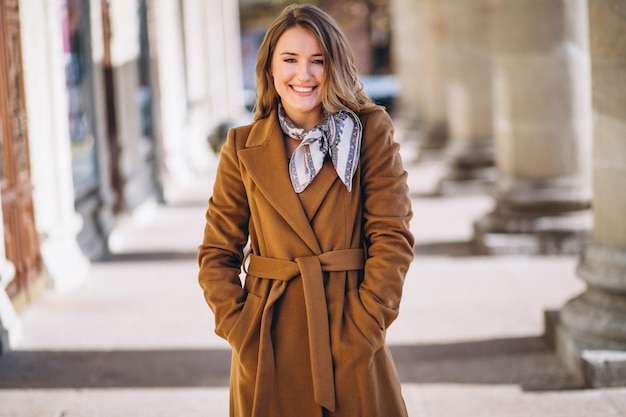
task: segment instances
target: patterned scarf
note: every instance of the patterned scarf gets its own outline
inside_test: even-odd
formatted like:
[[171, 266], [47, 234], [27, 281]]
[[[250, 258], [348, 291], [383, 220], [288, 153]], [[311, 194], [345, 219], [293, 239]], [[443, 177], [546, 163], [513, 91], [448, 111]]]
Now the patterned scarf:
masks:
[[308, 131], [298, 127], [287, 116], [281, 104], [278, 105], [278, 118], [282, 131], [291, 138], [301, 141], [291, 157], [289, 164], [289, 171], [292, 184], [296, 193], [300, 193], [307, 187], [322, 168], [326, 155], [329, 154], [338, 176], [350, 192], [352, 187], [352, 180], [357, 167], [360, 154], [362, 131], [362, 125], [356, 114], [348, 109], [342, 110], [334, 114], [326, 112], [324, 119], [312, 129]]

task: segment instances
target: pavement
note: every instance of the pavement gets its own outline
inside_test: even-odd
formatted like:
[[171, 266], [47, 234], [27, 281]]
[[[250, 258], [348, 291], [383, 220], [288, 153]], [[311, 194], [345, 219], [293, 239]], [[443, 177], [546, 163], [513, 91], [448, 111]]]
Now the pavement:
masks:
[[[228, 378], [230, 351], [227, 343], [214, 335], [212, 314], [205, 304], [197, 281], [196, 248], [202, 237], [206, 201], [211, 192], [213, 173], [211, 168], [171, 193], [168, 205], [146, 204], [135, 215], [120, 220], [109, 242], [113, 253], [102, 261], [93, 263], [87, 280], [81, 288], [66, 292], [48, 290], [20, 314], [24, 335], [12, 352], [0, 358], [0, 417], [187, 417], [228, 415]], [[415, 216], [411, 225], [416, 237], [416, 257], [407, 277], [399, 316], [387, 334], [401, 380], [410, 417], [626, 417], [626, 387], [583, 390], [567, 372], [544, 337], [546, 313], [557, 309], [585, 287], [575, 272], [577, 256], [478, 256], [469, 249], [473, 222], [490, 211], [493, 201], [484, 193], [465, 193], [443, 197], [432, 193], [446, 169], [441, 158], [417, 160], [417, 152], [406, 142], [402, 149], [409, 176]]]

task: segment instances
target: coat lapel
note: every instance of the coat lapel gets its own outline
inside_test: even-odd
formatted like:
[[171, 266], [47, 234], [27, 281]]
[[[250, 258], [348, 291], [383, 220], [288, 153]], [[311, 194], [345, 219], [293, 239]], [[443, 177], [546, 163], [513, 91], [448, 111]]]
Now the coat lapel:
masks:
[[[315, 178], [304, 191], [300, 193], [300, 198], [308, 219], [312, 220], [335, 182], [340, 181], [339, 178], [331, 161], [327, 158], [322, 168]], [[339, 185], [343, 186], [343, 183]]]
[[274, 111], [270, 116], [256, 123], [251, 130], [247, 140], [246, 147], [239, 152], [240, 159], [248, 171], [249, 175], [269, 202], [314, 253], [320, 253], [321, 249], [307, 217], [306, 213], [300, 200], [293, 189], [288, 173], [287, 162], [282, 134]]

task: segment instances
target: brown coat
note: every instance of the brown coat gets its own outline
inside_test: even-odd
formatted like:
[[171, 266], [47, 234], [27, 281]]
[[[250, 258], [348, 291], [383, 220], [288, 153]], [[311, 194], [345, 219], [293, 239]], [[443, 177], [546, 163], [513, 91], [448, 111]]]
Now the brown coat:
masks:
[[[284, 143], [275, 112], [256, 123], [231, 130], [222, 151], [214, 188], [209, 204], [203, 244], [199, 247], [199, 281], [209, 305], [215, 314], [216, 333], [227, 340], [233, 348], [231, 375], [231, 416], [243, 417], [280, 416], [318, 417], [325, 416], [394, 417], [407, 416], [395, 367], [385, 341], [385, 331], [397, 315], [405, 275], [413, 256], [413, 237], [408, 229], [412, 211], [398, 144], [394, 142], [392, 121], [385, 111], [376, 109], [359, 115], [364, 128], [359, 166], [350, 193], [340, 181], [329, 159], [312, 183], [300, 194], [295, 193], [289, 180]], [[240, 271], [248, 238], [251, 254], [242, 289]]]

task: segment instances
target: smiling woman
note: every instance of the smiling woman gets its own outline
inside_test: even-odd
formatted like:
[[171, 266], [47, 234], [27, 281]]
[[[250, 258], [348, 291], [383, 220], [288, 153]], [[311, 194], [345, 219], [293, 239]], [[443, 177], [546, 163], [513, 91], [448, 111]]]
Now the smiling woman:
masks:
[[[258, 52], [256, 70], [257, 105], [254, 123], [231, 129], [221, 153], [215, 184], [206, 215], [204, 238], [198, 252], [200, 285], [216, 319], [215, 332], [229, 342], [233, 351], [231, 371], [231, 416], [368, 417], [403, 417], [407, 415], [396, 370], [385, 340], [385, 331], [397, 316], [405, 274], [413, 257], [413, 237], [408, 227], [412, 212], [404, 170], [389, 115], [364, 93], [348, 42], [334, 20], [319, 8], [309, 5], [294, 5], [287, 7], [269, 28]], [[247, 264], [243, 286], [239, 276], [243, 264]]]
[[319, 43], [311, 31], [298, 26], [286, 30], [278, 42], [272, 59], [271, 70], [276, 91], [281, 99], [281, 103], [287, 116], [295, 123], [304, 129], [310, 130], [323, 119], [321, 87], [324, 83], [324, 62]]

